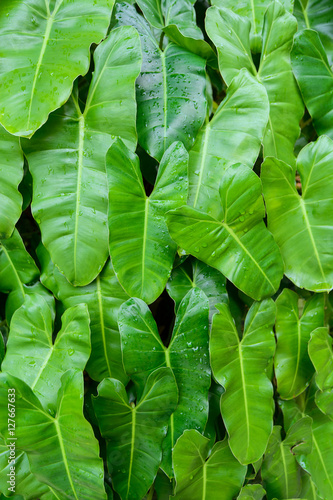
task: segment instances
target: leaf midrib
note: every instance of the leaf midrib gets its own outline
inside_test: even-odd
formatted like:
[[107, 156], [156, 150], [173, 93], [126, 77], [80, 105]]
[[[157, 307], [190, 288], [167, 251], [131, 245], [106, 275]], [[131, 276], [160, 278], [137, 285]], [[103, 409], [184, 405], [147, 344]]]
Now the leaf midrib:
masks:
[[69, 468], [68, 460], [67, 459], [66, 452], [62, 435], [60, 425], [57, 419], [54, 419], [54, 423], [56, 430], [59, 443], [63, 460], [63, 461], [71, 488], [73, 492], [75, 500], [80, 500], [78, 496], [77, 495], [73, 482]]

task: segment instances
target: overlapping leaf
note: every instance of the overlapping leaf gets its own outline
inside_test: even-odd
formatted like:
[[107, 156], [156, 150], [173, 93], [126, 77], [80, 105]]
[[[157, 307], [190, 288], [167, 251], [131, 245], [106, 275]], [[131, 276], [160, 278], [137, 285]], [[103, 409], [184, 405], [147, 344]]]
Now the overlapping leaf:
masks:
[[215, 444], [210, 452], [209, 439], [203, 436], [197, 430], [186, 430], [182, 436], [178, 439], [173, 452], [173, 459], [175, 472], [176, 484], [175, 494], [174, 498], [178, 500], [215, 500], [229, 500], [235, 496], [239, 491], [244, 482], [246, 471], [246, 467], [240, 464], [235, 458], [230, 450], [226, 439]]
[[109, 190], [109, 212], [110, 252], [114, 268], [120, 283], [130, 296], [138, 297], [149, 303], [153, 302], [162, 293], [170, 274], [177, 247], [168, 234], [165, 218], [165, 212], [185, 204], [187, 195], [187, 168], [188, 156], [186, 151], [181, 143], [175, 143], [166, 151], [161, 162], [153, 191], [149, 197], [146, 196], [145, 190], [140, 170], [138, 157], [129, 151], [119, 139], [112, 146], [107, 155], [107, 171]]
[[303, 97], [306, 106], [313, 120], [314, 127], [319, 135], [325, 134], [333, 139], [333, 73], [323, 46], [317, 31], [307, 29], [296, 34], [292, 54], [292, 67]]
[[311, 332], [324, 324], [324, 296], [315, 294], [306, 302], [301, 317], [299, 313], [299, 298], [296, 293], [288, 289], [284, 289], [276, 301], [277, 308], [276, 327], [277, 346], [274, 361], [275, 373], [277, 381], [277, 389], [282, 399], [290, 399], [297, 396], [303, 392], [311, 380], [313, 373], [313, 368], [308, 353], [308, 343], [310, 339]]
[[266, 492], [265, 491], [261, 485], [257, 484], [249, 484], [245, 486], [244, 486], [241, 491], [238, 497], [237, 496], [237, 500], [262, 500]]
[[33, 215], [40, 227], [44, 244], [50, 253], [52, 259], [72, 284], [83, 286], [91, 282], [101, 270], [108, 256], [107, 203], [107, 183], [105, 167], [105, 159], [106, 153], [111, 144], [111, 134], [120, 136], [133, 150], [136, 145], [135, 119], [136, 115], [135, 92], [135, 80], [140, 70], [141, 57], [139, 36], [132, 27], [123, 27], [112, 31], [109, 37], [99, 45], [95, 52], [95, 70], [91, 83], [84, 111], [81, 112], [77, 92], [74, 92], [66, 105], [50, 116], [47, 124], [29, 141], [23, 141], [23, 148], [27, 156], [32, 174], [34, 190], [32, 206]]
[[266, 159], [262, 167], [261, 176], [268, 217], [268, 227], [280, 248], [285, 264], [285, 275], [299, 287], [318, 292], [329, 290], [333, 287], [333, 198], [330, 181], [333, 177], [333, 141], [324, 136], [303, 148], [297, 159], [297, 169], [300, 175], [302, 186], [301, 196], [296, 189], [294, 169], [281, 161], [271, 158]]
[[214, 315], [210, 343], [210, 352], [212, 372], [216, 380], [226, 389], [221, 398], [221, 411], [224, 422], [229, 435], [229, 444], [233, 453], [241, 463], [246, 464], [253, 463], [260, 459], [265, 451], [269, 437], [272, 431], [274, 406], [273, 401], [273, 387], [265, 372], [268, 364], [274, 354], [275, 348], [275, 342], [272, 328], [275, 321], [275, 307], [271, 299], [253, 304], [245, 320], [243, 335], [241, 339], [226, 303], [218, 306], [220, 314]]
[[[139, 143], [150, 155], [160, 161], [164, 153], [173, 142], [182, 141], [187, 150], [191, 147], [198, 132], [204, 121], [207, 112], [205, 60], [183, 48], [170, 42], [162, 51], [152, 31], [144, 18], [137, 13], [134, 7], [121, 3], [116, 5], [116, 17], [119, 24], [124, 25], [132, 24], [139, 32], [143, 50], [143, 60], [141, 73], [137, 80], [137, 98], [138, 110], [137, 123]], [[151, 8], [150, 16], [154, 15]], [[173, 2], [176, 7], [179, 2]]]
[[56, 407], [58, 391], [60, 388], [62, 375], [69, 369], [84, 370], [90, 354], [90, 336], [88, 311], [86, 305], [80, 304], [66, 310], [62, 318], [62, 328], [58, 333], [54, 343], [52, 341], [54, 318], [55, 314], [41, 295], [34, 294], [26, 297], [24, 303], [14, 314], [12, 318], [6, 354], [1, 369], [19, 378], [29, 385], [40, 401], [44, 408], [50, 411], [54, 411]]
[[163, 444], [163, 457], [162, 468], [171, 478], [172, 474], [171, 452], [177, 439], [185, 429], [191, 429], [204, 430], [208, 416], [208, 392], [211, 380], [210, 376], [208, 342], [208, 300], [201, 290], [195, 288], [186, 295], [180, 304], [177, 313], [175, 324], [169, 346], [165, 347], [162, 342], [158, 332], [157, 326], [147, 305], [138, 299], [131, 299], [122, 306], [119, 313], [119, 326], [121, 337], [125, 370], [138, 387], [140, 393], [149, 374], [154, 370], [162, 366], [170, 367], [175, 377], [179, 392], [179, 400], [177, 408], [171, 416], [168, 435]]
[[47, 119], [50, 112], [56, 109], [66, 102], [70, 95], [74, 78], [89, 71], [89, 48], [92, 43], [99, 43], [106, 34], [110, 19], [114, 0], [99, 0], [92, 4], [90, 0], [33, 0], [12, 2], [11, 0], [2, 0], [0, 8], [0, 36], [3, 49], [0, 70], [0, 122], [11, 133], [23, 136], [31, 136]]
[[219, 210], [215, 217], [191, 207], [183, 207], [167, 213], [168, 225], [171, 236], [181, 248], [195, 256], [207, 264], [219, 270], [242, 291], [256, 300], [272, 295], [277, 289], [283, 274], [283, 265], [279, 250], [271, 235], [267, 230], [263, 220], [265, 212], [261, 191], [261, 183], [257, 175], [247, 167], [242, 165], [233, 165], [227, 169], [221, 180]]
[[55, 490], [55, 498], [62, 500], [73, 499], [87, 500], [106, 499], [103, 483], [103, 463], [99, 456], [98, 443], [90, 426], [83, 416], [83, 380], [82, 373], [71, 370], [64, 373], [58, 396], [56, 417], [52, 417], [49, 412], [45, 410], [38, 399], [23, 381], [6, 373], [0, 373], [0, 431], [7, 442], [11, 442], [8, 432], [7, 417], [8, 389], [15, 389], [16, 401], [16, 442], [17, 450], [25, 451], [28, 457], [31, 470], [37, 479]]
[[[251, 22], [245, 17], [241, 17], [226, 8], [219, 9], [215, 7], [208, 10], [206, 24], [208, 34], [218, 49], [219, 59], [219, 68], [224, 79], [228, 85], [241, 68], [245, 68], [263, 84], [267, 92], [270, 105], [270, 111], [268, 123], [263, 142], [265, 156], [273, 156], [291, 164], [295, 163], [293, 150], [295, 142], [299, 135], [299, 122], [304, 112], [304, 108], [292, 70], [290, 59], [290, 53], [293, 41], [293, 36], [297, 28], [296, 19], [277, 2], [272, 2], [265, 13], [262, 36], [263, 44], [258, 71], [251, 56], [250, 39]], [[261, 2], [259, 7], [264, 7]]]
[[176, 409], [178, 394], [177, 387], [174, 377], [170, 368], [160, 368], [152, 373], [148, 378], [141, 397], [139, 401], [130, 403], [123, 384], [118, 380], [107, 378], [98, 386], [98, 397], [93, 401], [102, 436], [107, 439], [107, 447], [108, 467], [111, 475], [114, 488], [123, 500], [141, 500], [153, 482], [162, 458], [162, 441], [166, 434], [168, 421], [171, 414]]
[[319, 389], [316, 394], [315, 399], [317, 405], [323, 413], [333, 417], [333, 351], [332, 346], [333, 342], [332, 338], [329, 334], [327, 328], [323, 327], [313, 331], [308, 345], [309, 355], [316, 370], [316, 383]]

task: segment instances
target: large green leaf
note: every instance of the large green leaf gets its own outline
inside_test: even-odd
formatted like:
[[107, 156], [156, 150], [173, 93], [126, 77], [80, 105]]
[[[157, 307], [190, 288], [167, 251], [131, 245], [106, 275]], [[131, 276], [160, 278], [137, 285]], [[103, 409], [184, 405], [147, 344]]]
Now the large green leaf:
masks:
[[176, 408], [178, 395], [177, 386], [172, 371], [168, 368], [160, 368], [152, 373], [148, 378], [141, 397], [136, 403], [130, 403], [123, 384], [118, 380], [107, 378], [98, 386], [98, 397], [93, 402], [101, 433], [107, 440], [107, 448], [108, 466], [112, 479], [114, 489], [120, 496], [121, 500], [141, 500], [153, 482], [159, 467], [162, 457], [162, 441], [166, 434], [168, 421], [171, 414]]
[[300, 497], [305, 499], [308, 500], [322, 500], [322, 497], [319, 496], [318, 493], [317, 489], [310, 475], [304, 472], [303, 476], [302, 477], [302, 489], [300, 495]]
[[211, 322], [213, 314], [216, 312], [215, 305], [224, 302], [228, 302], [228, 297], [226, 289], [226, 279], [220, 272], [215, 269], [190, 256], [183, 264], [173, 269], [169, 280], [167, 284], [167, 291], [175, 303], [176, 309], [178, 309], [180, 302], [191, 289], [197, 287], [201, 289], [206, 295], [209, 300], [209, 317]]
[[333, 287], [333, 196], [330, 181], [333, 177], [333, 141], [327, 137], [323, 136], [313, 143], [308, 144], [300, 153], [297, 160], [297, 170], [300, 175], [302, 186], [302, 195], [297, 192], [295, 180], [295, 171], [288, 165], [281, 161], [271, 158], [266, 159], [262, 167], [261, 176], [268, 218], [268, 226], [280, 248], [285, 264], [285, 275], [299, 287], [319, 292], [329, 290]]
[[285, 288], [276, 301], [277, 311], [276, 324], [275, 328], [277, 340], [277, 345], [274, 360], [275, 373], [277, 381], [277, 389], [282, 399], [290, 399], [297, 396], [303, 392], [311, 380], [313, 373], [313, 367], [307, 351], [310, 338], [311, 332], [318, 327], [323, 326], [324, 322], [324, 296], [321, 294], [316, 294], [307, 301], [301, 315], [299, 311], [299, 296], [294, 292]]
[[107, 170], [109, 189], [109, 212], [110, 252], [114, 268], [120, 283], [130, 296], [136, 296], [149, 303], [155, 301], [162, 292], [170, 274], [177, 247], [168, 234], [165, 218], [165, 212], [185, 204], [187, 194], [187, 168], [188, 156], [185, 149], [181, 143], [175, 143], [166, 151], [161, 162], [153, 191], [149, 197], [146, 196], [138, 159], [121, 141], [117, 140], [110, 149], [107, 155]]
[[142, 46], [143, 62], [140, 76], [137, 80], [137, 100], [138, 108], [137, 123], [139, 143], [150, 155], [160, 161], [164, 153], [173, 142], [182, 141], [187, 150], [191, 147], [198, 132], [204, 121], [207, 112], [205, 60], [183, 48], [170, 42], [164, 50], [160, 49], [152, 31], [144, 18], [137, 13], [134, 7], [121, 3], [116, 6], [116, 17], [119, 23], [123, 25], [131, 24], [139, 31]]
[[41, 244], [36, 251], [42, 268], [41, 281], [48, 288], [63, 305], [65, 309], [82, 303], [87, 304], [90, 318], [91, 342], [91, 354], [86, 369], [92, 379], [100, 382], [106, 377], [116, 378], [126, 384], [128, 379], [123, 366], [117, 318], [120, 305], [129, 298], [127, 294], [120, 285], [113, 269], [110, 259], [102, 271], [92, 283], [83, 287], [75, 287], [69, 283], [52, 262], [48, 253]]
[[30, 139], [22, 142], [32, 174], [34, 191], [32, 206], [33, 215], [40, 227], [44, 244], [50, 253], [52, 260], [73, 284], [83, 286], [91, 282], [101, 270], [108, 256], [107, 199], [107, 182], [105, 166], [105, 156], [112, 142], [111, 134], [121, 136], [133, 150], [136, 145], [135, 118], [136, 111], [135, 98], [135, 80], [140, 70], [141, 56], [139, 36], [133, 27], [124, 27], [112, 31], [110, 35], [96, 50], [94, 55], [95, 69], [89, 90], [84, 112], [79, 107], [77, 92], [73, 93], [71, 98], [65, 106], [51, 115], [47, 124]]
[[313, 331], [308, 345], [309, 355], [316, 370], [316, 382], [318, 389], [315, 398], [317, 405], [323, 413], [327, 414], [331, 417], [333, 417], [333, 350], [332, 348], [333, 340], [328, 331], [324, 326]]
[[10, 237], [14, 229], [15, 225], [21, 214], [22, 196], [18, 190], [18, 186], [22, 179], [23, 175], [23, 156], [19, 142], [19, 139], [10, 134], [0, 125], [0, 149], [1, 153], [0, 160], [0, 176], [1, 180], [0, 189], [0, 240]]
[[333, 73], [328, 61], [326, 53], [319, 36], [316, 31], [306, 29], [298, 33], [295, 37], [293, 49], [291, 54], [292, 58], [292, 67], [307, 108], [313, 120], [313, 123], [318, 135], [325, 134], [333, 139], [333, 128], [332, 124], [333, 110]]
[[89, 48], [92, 43], [98, 43], [106, 34], [109, 23], [114, 0], [97, 0], [94, 5], [88, 0], [19, 0], [15, 2], [8, 0], [2, 0], [0, 8], [0, 31], [2, 50], [2, 61], [0, 67], [0, 121], [7, 130], [15, 135], [30, 136], [47, 120], [49, 113], [64, 104], [70, 95], [74, 78], [88, 72], [90, 55]]
[[316, 30], [319, 34], [329, 59], [331, 65], [333, 61], [333, 3], [329, 0], [295, 0], [294, 12], [298, 22], [298, 29], [301, 30], [306, 28]]
[[214, 217], [193, 208], [184, 206], [167, 214], [168, 225], [171, 236], [181, 248], [195, 256], [207, 264], [219, 270], [242, 291], [256, 300], [269, 296], [276, 292], [283, 274], [283, 265], [279, 250], [272, 236], [268, 231], [263, 221], [265, 210], [261, 193], [262, 189], [260, 180], [256, 174], [246, 166], [237, 164], [229, 167], [223, 176], [220, 185], [220, 192], [219, 213]]
[[273, 2], [268, 9], [264, 17], [263, 34], [263, 44], [258, 71], [251, 56], [250, 41], [250, 34], [251, 22], [245, 17], [240, 17], [229, 9], [213, 7], [207, 11], [206, 25], [207, 33], [218, 49], [220, 71], [228, 86], [241, 69], [246, 68], [265, 86], [270, 104], [270, 111], [268, 124], [263, 140], [264, 156], [273, 156], [294, 165], [294, 145], [299, 135], [299, 122], [304, 112], [304, 108], [292, 70], [290, 59], [290, 53], [293, 41], [293, 36], [297, 28], [296, 19], [277, 2]]
[[225, 99], [221, 102], [212, 119], [201, 130], [189, 155], [189, 204], [195, 208], [202, 210], [215, 217], [220, 209], [219, 184], [226, 169], [232, 164], [239, 162], [252, 168], [258, 156], [261, 143], [267, 123], [269, 110], [269, 105], [265, 88], [252, 76], [244, 69], [236, 77], [229, 86]]
[[272, 431], [274, 406], [273, 397], [273, 387], [265, 371], [275, 351], [275, 341], [272, 329], [275, 321], [275, 303], [270, 299], [253, 304], [246, 317], [243, 336], [240, 337], [228, 307], [225, 303], [218, 306], [220, 314], [214, 315], [210, 343], [210, 352], [212, 372], [216, 380], [226, 389], [221, 398], [221, 409], [222, 417], [229, 435], [229, 444], [233, 453], [240, 462], [244, 464], [253, 463], [260, 459], [265, 451], [269, 437]]
[[7, 428], [7, 417], [8, 389], [15, 389], [17, 450], [25, 451], [28, 455], [31, 471], [39, 481], [45, 483], [55, 490], [56, 497], [60, 500], [87, 500], [106, 499], [103, 484], [103, 463], [99, 456], [98, 443], [93, 434], [92, 429], [83, 416], [83, 380], [82, 373], [72, 370], [63, 374], [61, 387], [59, 391], [56, 416], [52, 417], [49, 412], [45, 410], [38, 399], [23, 381], [4, 372], [0, 374], [0, 433], [4, 436], [6, 443], [12, 442]]
[[173, 458], [176, 481], [176, 489], [174, 498], [178, 500], [229, 500], [235, 496], [239, 491], [244, 481], [246, 472], [246, 468], [237, 461], [230, 451], [227, 440], [216, 443], [211, 451], [209, 439], [203, 436], [197, 430], [186, 430], [182, 436], [178, 439], [173, 452]]
[[204, 37], [202, 32], [196, 23], [196, 17], [193, 0], [183, 0], [180, 2], [177, 0], [138, 0], [137, 3], [148, 21], [154, 27], [163, 30], [170, 40], [195, 53], [206, 59], [215, 66], [216, 62], [216, 57], [214, 52], [208, 43], [204, 41]]
[[298, 497], [301, 491], [301, 470], [295, 458], [295, 454], [306, 453], [311, 452], [311, 425], [312, 421], [310, 417], [304, 417], [298, 421], [289, 429], [285, 438], [281, 440], [281, 426], [275, 426], [269, 440], [262, 467], [261, 472], [263, 483], [266, 490], [268, 500], [276, 498], [294, 498]]
[[179, 400], [177, 408], [171, 416], [168, 435], [163, 444], [163, 456], [162, 469], [171, 477], [173, 473], [172, 468], [171, 452], [178, 437], [182, 434], [184, 430], [192, 428], [203, 431], [208, 417], [208, 391], [211, 383], [209, 363], [208, 338], [208, 299], [201, 290], [195, 288], [186, 295], [179, 306], [171, 339], [167, 349], [163, 344], [159, 335], [157, 326], [147, 305], [139, 299], [131, 299], [121, 306], [119, 314], [119, 326], [121, 337], [125, 370], [138, 387], [140, 393], [149, 374], [159, 367], [164, 366], [171, 368], [175, 377], [179, 392]]
[[2, 370], [7, 372], [19, 378], [29, 385], [38, 398], [45, 409], [52, 411], [56, 409], [58, 391], [61, 385], [61, 377], [69, 369], [84, 370], [90, 354], [90, 341], [89, 318], [87, 306], [82, 304], [67, 309], [62, 318], [62, 326], [53, 344], [52, 340], [54, 317], [54, 313], [42, 296], [35, 294], [26, 297], [24, 303], [14, 314], [11, 321], [10, 331], [5, 358], [2, 364]]
[[266, 492], [260, 484], [249, 484], [245, 486], [244, 486], [241, 491], [238, 497], [237, 496], [237, 500], [262, 500]]
[[[237, 2], [233, 0], [211, 0], [211, 5], [221, 8], [225, 8], [233, 10], [234, 13], [249, 20], [251, 24], [251, 50], [255, 53], [261, 52], [262, 48], [262, 31], [264, 23], [264, 18], [266, 10], [271, 3], [271, 0], [244, 0]], [[281, 3], [288, 12], [292, 13], [293, 9], [293, 0], [281, 0]]]

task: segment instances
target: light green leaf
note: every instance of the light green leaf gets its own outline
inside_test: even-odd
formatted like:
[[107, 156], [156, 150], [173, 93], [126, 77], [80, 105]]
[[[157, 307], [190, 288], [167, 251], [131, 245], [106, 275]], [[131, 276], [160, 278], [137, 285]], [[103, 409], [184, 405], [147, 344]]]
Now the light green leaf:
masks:
[[238, 497], [237, 496], [237, 500], [262, 500], [262, 499], [266, 493], [262, 486], [259, 484], [249, 484], [245, 486], [244, 486], [241, 491]]
[[211, 324], [213, 314], [216, 313], [215, 305], [224, 302], [228, 302], [228, 297], [226, 289], [226, 279], [220, 272], [215, 269], [190, 256], [183, 264], [173, 269], [169, 280], [166, 287], [169, 294], [174, 301], [176, 310], [177, 310], [181, 301], [190, 290], [196, 287], [200, 288], [205, 294], [209, 300], [209, 316]]
[[20, 145], [19, 139], [10, 134], [0, 125], [0, 149], [1, 153], [0, 162], [0, 176], [1, 180], [0, 189], [0, 240], [5, 239], [10, 237], [21, 214], [22, 200], [22, 196], [18, 190], [18, 186], [22, 179], [23, 175], [23, 156]]
[[162, 457], [162, 441], [166, 434], [168, 421], [171, 414], [176, 408], [178, 395], [177, 386], [172, 371], [168, 368], [161, 368], [156, 370], [149, 376], [140, 400], [136, 404], [130, 403], [123, 384], [118, 380], [107, 378], [98, 386], [98, 398], [92, 399], [102, 436], [107, 439], [107, 446], [108, 468], [111, 475], [114, 488], [123, 500], [141, 500], [153, 482], [159, 467]]
[[93, 5], [90, 0], [21, 0], [14, 2], [10, 0], [2, 0], [0, 8], [0, 33], [3, 50], [0, 71], [0, 122], [12, 134], [23, 136], [31, 136], [47, 119], [50, 112], [58, 108], [67, 101], [71, 93], [73, 81], [77, 76], [85, 74], [89, 70], [90, 54], [89, 48], [92, 43], [98, 43], [105, 37], [109, 23], [114, 0], [99, 0]]
[[84, 370], [90, 354], [90, 341], [89, 318], [87, 306], [82, 304], [67, 309], [62, 317], [62, 326], [53, 344], [52, 339], [54, 319], [54, 312], [40, 295], [34, 294], [26, 297], [24, 303], [14, 314], [12, 318], [6, 354], [1, 369], [19, 378], [29, 385], [40, 401], [44, 408], [50, 411], [54, 411], [57, 404], [57, 395], [61, 385], [61, 377], [69, 369]]
[[290, 53], [293, 41], [293, 36], [297, 28], [296, 19], [278, 2], [273, 2], [265, 12], [262, 37], [263, 43], [258, 71], [251, 56], [250, 41], [250, 34], [251, 22], [245, 17], [240, 17], [229, 9], [213, 7], [207, 11], [206, 25], [207, 33], [218, 49], [220, 71], [228, 86], [241, 69], [245, 68], [263, 84], [267, 92], [270, 105], [270, 112], [267, 128], [263, 140], [264, 156], [273, 156], [291, 164], [295, 164], [294, 145], [300, 133], [299, 124], [304, 112], [304, 107], [292, 70], [290, 59]]
[[69, 283], [52, 262], [48, 253], [41, 244], [36, 251], [42, 268], [41, 280], [46, 287], [50, 289], [55, 296], [62, 304], [65, 309], [81, 304], [87, 304], [90, 318], [91, 342], [91, 354], [86, 369], [92, 379], [100, 382], [106, 377], [116, 378], [126, 384], [128, 379], [123, 366], [117, 318], [120, 305], [128, 299], [128, 295], [119, 284], [110, 260], [107, 263], [102, 271], [93, 282], [84, 287], [75, 287]]
[[149, 374], [161, 366], [167, 366], [172, 370], [179, 390], [179, 400], [177, 408], [171, 416], [168, 434], [163, 444], [163, 461], [161, 467], [169, 477], [173, 476], [171, 452], [177, 439], [185, 429], [195, 428], [203, 432], [208, 418], [208, 392], [211, 381], [209, 363], [208, 338], [208, 299], [201, 290], [195, 288], [186, 295], [179, 306], [171, 339], [167, 348], [163, 345], [158, 332], [157, 326], [147, 305], [139, 299], [131, 299], [121, 306], [118, 319], [122, 345], [124, 365], [126, 372], [137, 385], [140, 394]]
[[246, 467], [240, 464], [231, 453], [226, 438], [224, 441], [216, 443], [210, 453], [209, 439], [203, 436], [197, 430], [186, 430], [178, 440], [174, 448], [173, 454], [173, 458], [176, 481], [176, 489], [174, 498], [178, 500], [201, 500], [205, 499], [214, 500], [229, 500], [235, 496], [239, 491], [244, 482], [246, 471]]
[[0, 374], [0, 432], [4, 437], [7, 444], [12, 442], [8, 432], [7, 417], [8, 389], [15, 389], [17, 450], [25, 451], [28, 455], [31, 471], [38, 480], [50, 486], [59, 500], [87, 500], [106, 499], [103, 484], [103, 463], [99, 456], [98, 443], [90, 426], [83, 416], [83, 380], [82, 373], [72, 370], [66, 372], [62, 378], [62, 383], [58, 396], [56, 418], [52, 417], [42, 406], [38, 399], [23, 381], [4, 372]]
[[142, 16], [137, 13], [135, 7], [120, 3], [116, 9], [116, 18], [119, 24], [124, 25], [131, 24], [139, 31], [142, 47], [143, 61], [140, 75], [137, 80], [137, 103], [138, 107], [137, 124], [139, 143], [150, 155], [160, 161], [164, 153], [173, 142], [182, 141], [186, 149], [190, 149], [198, 132], [204, 121], [207, 110], [205, 60], [183, 48], [172, 43], [168, 44], [164, 51], [160, 49], [151, 29]]
[[297, 160], [297, 170], [300, 175], [302, 186], [302, 195], [298, 193], [295, 183], [295, 171], [288, 165], [278, 160], [271, 158], [266, 159], [261, 170], [261, 176], [268, 218], [268, 227], [280, 248], [285, 264], [285, 275], [299, 287], [318, 292], [329, 290], [333, 287], [333, 198], [329, 180], [333, 177], [333, 141], [327, 137], [320, 137], [316, 142], [308, 144], [300, 153]]
[[[264, 23], [264, 16], [267, 9], [271, 4], [271, 0], [244, 0], [237, 2], [233, 0], [212, 0], [211, 4], [219, 8], [225, 8], [233, 10], [234, 13], [249, 20], [251, 24], [251, 50], [255, 53], [261, 52], [262, 48], [262, 31]], [[293, 0], [281, 0], [281, 3], [288, 12], [292, 13], [293, 9]]]
[[229, 435], [229, 445], [236, 458], [243, 464], [255, 463], [264, 454], [273, 426], [273, 418], [274, 406], [272, 385], [265, 371], [275, 351], [275, 341], [272, 329], [275, 321], [275, 303], [270, 299], [252, 305], [246, 317], [243, 336], [240, 337], [228, 307], [225, 303], [218, 306], [220, 314], [214, 315], [210, 343], [210, 352], [212, 372], [216, 380], [226, 389], [221, 398], [221, 411], [223, 420]]
[[147, 198], [140, 170], [138, 157], [129, 151], [121, 141], [117, 140], [110, 149], [107, 155], [107, 170], [109, 189], [109, 212], [110, 252], [114, 268], [120, 283], [129, 295], [138, 297], [151, 304], [162, 293], [170, 274], [177, 247], [168, 234], [165, 218], [165, 212], [185, 204], [187, 194], [187, 168], [188, 156], [186, 151], [181, 143], [175, 143], [166, 151], [161, 162], [153, 191]]
[[309, 29], [296, 33], [293, 49], [291, 54], [293, 70], [303, 97], [306, 106], [313, 120], [313, 124], [319, 136], [326, 133], [333, 140], [333, 128], [332, 124], [333, 110], [333, 73], [328, 61], [326, 53], [319, 36], [317, 32]]
[[148, 22], [154, 27], [163, 30], [170, 40], [187, 49], [191, 52], [195, 53], [208, 60], [212, 65], [216, 66], [216, 55], [208, 43], [204, 41], [204, 37], [202, 32], [196, 23], [196, 17], [193, 0], [183, 0], [180, 2], [176, 0], [138, 0], [137, 3], [142, 11]]
[[51, 115], [46, 125], [29, 141], [22, 141], [24, 151], [27, 156], [33, 179], [34, 192], [32, 206], [33, 216], [41, 228], [42, 240], [49, 252], [53, 261], [65, 275], [67, 279], [75, 285], [87, 285], [97, 276], [103, 267], [108, 255], [107, 198], [107, 182], [105, 166], [105, 156], [112, 141], [111, 134], [120, 135], [133, 150], [136, 145], [135, 120], [136, 107], [135, 102], [135, 80], [140, 70], [141, 59], [140, 43], [138, 35], [133, 27], [123, 27], [111, 32], [110, 36], [96, 49], [94, 56], [95, 70], [89, 90], [84, 112], [80, 110], [77, 93], [74, 91], [70, 100], [64, 107]]
[[279, 250], [272, 236], [268, 231], [263, 221], [265, 211], [261, 191], [261, 182], [257, 175], [247, 166], [239, 165], [231, 165], [224, 174], [221, 180], [220, 191], [219, 211], [215, 217], [190, 207], [182, 207], [167, 214], [168, 226], [171, 236], [180, 247], [221, 272], [241, 290], [254, 299], [259, 300], [276, 292], [283, 274], [283, 265]]
[[304, 471], [302, 478], [302, 489], [300, 495], [300, 497], [305, 499], [308, 500], [323, 500], [321, 499], [323, 498], [318, 495], [317, 489], [310, 475], [305, 472]]
[[309, 453], [311, 450], [311, 423], [312, 421], [310, 417], [304, 417], [295, 423], [288, 431], [284, 440], [281, 439], [281, 426], [275, 426], [269, 440], [262, 467], [261, 472], [263, 483], [267, 493], [268, 500], [275, 498], [295, 498], [299, 496], [301, 489], [301, 469], [296, 460], [294, 455], [303, 452]]
[[329, 0], [295, 0], [294, 13], [298, 22], [298, 31], [302, 30], [306, 28], [316, 30], [319, 34], [320, 38], [328, 57], [330, 64], [333, 62], [333, 3]]
[[332, 348], [333, 340], [326, 327], [321, 327], [312, 332], [308, 347], [309, 355], [316, 371], [316, 375], [315, 379], [319, 390], [317, 392], [315, 398], [316, 403], [320, 410], [331, 417], [333, 417], [333, 350]]
[[201, 130], [189, 155], [189, 204], [195, 208], [203, 211], [215, 217], [220, 208], [219, 183], [227, 168], [232, 164], [239, 162], [252, 168], [258, 156], [263, 135], [267, 124], [269, 108], [266, 91], [262, 85], [255, 80], [247, 71], [243, 70], [232, 82], [229, 87], [225, 98], [220, 104], [213, 117]]
[[281, 398], [286, 399], [290, 399], [296, 397], [304, 391], [312, 378], [313, 372], [313, 368], [307, 350], [311, 332], [318, 327], [324, 325], [324, 296], [315, 294], [305, 304], [302, 314], [299, 309], [301, 305], [299, 297], [296, 293], [288, 289], [284, 289], [276, 301], [277, 311], [276, 324], [275, 328], [277, 340], [277, 346], [274, 361], [274, 365], [277, 382], [277, 388]]

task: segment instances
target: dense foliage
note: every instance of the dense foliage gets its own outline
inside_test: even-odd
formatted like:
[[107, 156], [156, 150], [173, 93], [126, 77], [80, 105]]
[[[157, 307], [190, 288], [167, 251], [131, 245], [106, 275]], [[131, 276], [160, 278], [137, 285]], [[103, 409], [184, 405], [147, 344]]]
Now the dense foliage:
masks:
[[218, 0], [129, 0], [0, 0], [0, 497], [18, 500], [169, 500], [242, 500], [333, 500], [333, 360], [330, 291], [333, 287], [333, 71], [333, 3], [327, 0]]

